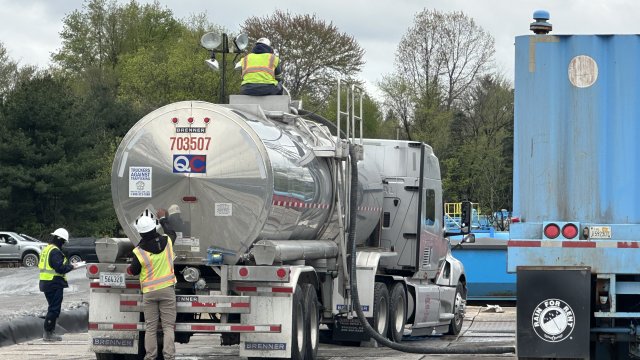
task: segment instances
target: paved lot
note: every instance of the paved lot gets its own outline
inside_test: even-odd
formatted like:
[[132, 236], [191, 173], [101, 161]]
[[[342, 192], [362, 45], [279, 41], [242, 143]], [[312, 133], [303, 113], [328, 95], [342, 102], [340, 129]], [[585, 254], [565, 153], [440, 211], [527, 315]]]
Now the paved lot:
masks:
[[[417, 338], [409, 338], [403, 343], [415, 346], [436, 346], [443, 347], [462, 346], [466, 343], [483, 346], [500, 345], [514, 345], [515, 319], [515, 308], [506, 308], [504, 313], [483, 312], [481, 307], [475, 306], [468, 309], [463, 330], [459, 336]], [[40, 340], [32, 341], [12, 346], [0, 348], [0, 360], [18, 360], [41, 358], [49, 360], [83, 360], [95, 358], [88, 348], [88, 333], [82, 334], [68, 334], [63, 336], [64, 340], [59, 343], [45, 343]], [[344, 360], [365, 358], [407, 360], [430, 359], [465, 360], [480, 359], [515, 359], [514, 354], [494, 355], [434, 355], [408, 354], [381, 347], [377, 348], [365, 347], [349, 347], [326, 344], [322, 344], [319, 353], [319, 360]], [[178, 360], [240, 359], [237, 346], [220, 346], [219, 335], [195, 335], [189, 344], [177, 344]]]

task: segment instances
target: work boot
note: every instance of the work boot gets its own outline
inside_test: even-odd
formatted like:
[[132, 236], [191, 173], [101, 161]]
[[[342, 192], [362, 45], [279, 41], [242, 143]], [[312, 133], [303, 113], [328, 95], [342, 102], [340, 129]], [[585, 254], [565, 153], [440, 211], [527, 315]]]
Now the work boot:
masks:
[[61, 336], [57, 335], [54, 331], [46, 331], [45, 329], [43, 336], [43, 340], [47, 342], [49, 342], [62, 341], [62, 340]]

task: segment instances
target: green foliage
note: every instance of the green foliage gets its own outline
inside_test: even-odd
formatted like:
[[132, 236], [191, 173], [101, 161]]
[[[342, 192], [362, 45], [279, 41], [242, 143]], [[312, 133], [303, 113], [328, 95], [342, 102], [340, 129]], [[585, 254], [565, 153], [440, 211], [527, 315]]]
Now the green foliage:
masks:
[[99, 225], [109, 218], [112, 211], [107, 207], [109, 188], [108, 177], [104, 177], [104, 170], [110, 161], [108, 143], [97, 133], [79, 107], [79, 103], [67, 81], [63, 79], [57, 79], [46, 73], [40, 73], [31, 79], [17, 84], [15, 90], [8, 95], [2, 107], [2, 131], [0, 135], [0, 161], [3, 165], [0, 169], [0, 192], [4, 196], [0, 206], [0, 216], [4, 228], [40, 234], [44, 228], [66, 227], [74, 234], [83, 235], [100, 229]]
[[162, 43], [169, 43], [175, 39], [183, 26], [174, 17], [170, 10], [161, 8], [159, 2], [141, 5], [132, 0], [127, 5], [118, 5], [116, 0], [92, 0], [84, 2], [83, 11], [76, 10], [63, 19], [63, 29], [60, 35], [62, 39], [62, 48], [51, 57], [61, 68], [73, 73], [78, 73], [93, 67], [102, 68], [106, 67], [115, 68], [123, 54], [132, 53], [144, 47]]
[[314, 15], [303, 14], [297, 15], [282, 11], [276, 10], [272, 15], [261, 17], [256, 16], [246, 19], [242, 26], [243, 32], [247, 33], [252, 42], [262, 37], [270, 38], [273, 47], [279, 51], [283, 66], [284, 83], [294, 98], [309, 97], [316, 99], [324, 99], [331, 92], [337, 78], [353, 79], [360, 71], [364, 62], [363, 57], [364, 51], [353, 36], [340, 32], [334, 24], [321, 19]]
[[449, 194], [455, 202], [467, 198], [479, 203], [484, 207], [483, 211], [493, 211], [503, 208], [511, 209], [512, 179], [513, 109], [513, 90], [505, 80], [495, 76], [486, 76], [471, 90], [471, 96], [463, 112], [457, 113], [451, 125], [452, 157], [447, 159], [446, 166], [447, 170], [445, 184]]

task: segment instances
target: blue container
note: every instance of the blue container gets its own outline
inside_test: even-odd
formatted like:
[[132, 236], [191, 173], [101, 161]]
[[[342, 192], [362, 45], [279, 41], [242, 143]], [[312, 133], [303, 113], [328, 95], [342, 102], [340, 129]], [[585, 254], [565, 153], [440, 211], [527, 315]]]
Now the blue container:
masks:
[[640, 35], [533, 35], [516, 37], [515, 82], [515, 112], [513, 202], [513, 213], [529, 223], [548, 221], [577, 221], [583, 223], [622, 224], [640, 224], [640, 206], [636, 203], [640, 197], [640, 163], [637, 159], [640, 150]]
[[453, 256], [463, 263], [467, 277], [467, 299], [472, 300], [516, 300], [516, 274], [507, 273], [507, 242], [509, 238], [509, 232], [502, 232], [490, 230], [490, 231], [473, 232], [476, 238], [475, 243], [466, 243], [456, 247], [463, 236], [458, 235], [451, 238]]
[[[511, 241], [508, 248], [508, 271], [516, 271], [518, 266], [590, 266], [593, 273], [638, 274], [640, 270], [637, 251], [640, 237], [640, 182], [640, 163], [637, 159], [640, 149], [640, 35], [532, 35], [516, 37], [513, 203], [513, 214], [524, 222], [510, 226]], [[574, 222], [581, 231], [573, 244], [543, 238], [544, 222]], [[582, 232], [595, 226], [608, 228], [610, 236], [585, 237]], [[591, 248], [583, 246], [587, 240], [594, 241]]]

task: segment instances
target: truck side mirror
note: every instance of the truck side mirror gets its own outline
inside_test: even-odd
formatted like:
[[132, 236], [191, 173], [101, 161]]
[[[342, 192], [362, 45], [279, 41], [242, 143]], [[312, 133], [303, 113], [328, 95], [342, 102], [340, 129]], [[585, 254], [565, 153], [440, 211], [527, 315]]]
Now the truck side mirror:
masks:
[[462, 234], [467, 234], [470, 232], [471, 228], [471, 221], [472, 205], [470, 201], [462, 201], [461, 210], [461, 230]]

